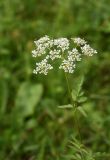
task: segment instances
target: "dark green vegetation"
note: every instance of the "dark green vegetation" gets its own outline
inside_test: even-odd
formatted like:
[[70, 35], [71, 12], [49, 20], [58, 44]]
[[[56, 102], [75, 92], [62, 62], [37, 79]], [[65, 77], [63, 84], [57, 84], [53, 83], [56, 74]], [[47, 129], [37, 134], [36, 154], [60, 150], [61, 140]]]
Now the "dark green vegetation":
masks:
[[[67, 92], [67, 86], [63, 72], [59, 72], [56, 66], [56, 70], [50, 72], [48, 76], [36, 76], [32, 74], [32, 71], [35, 66], [35, 61], [31, 56], [31, 51], [34, 47], [33, 40], [46, 34], [53, 37], [58, 37], [62, 36], [69, 37], [73, 37], [78, 36], [83, 37], [88, 40], [92, 47], [98, 51], [97, 55], [80, 63], [77, 70], [72, 77], [71, 84], [74, 90], [75, 83], [74, 79], [81, 74], [85, 76], [82, 88], [87, 99], [83, 106], [87, 116], [85, 117], [79, 113], [79, 120], [80, 132], [83, 142], [89, 151], [88, 155], [98, 152], [104, 153], [104, 158], [100, 158], [100, 160], [110, 160], [110, 81], [110, 0], [87, 0], [89, 1], [81, 0], [0, 0], [0, 160], [64, 160], [64, 155], [70, 155], [77, 152], [78, 147], [73, 145], [72, 149], [68, 147], [69, 141], [76, 135], [76, 130], [74, 127], [73, 113], [72, 108], [68, 109], [61, 109], [56, 106], [70, 103], [70, 102]], [[90, 155], [86, 160], [92, 160]], [[68, 159], [68, 160], [72, 159], [71, 155]]]

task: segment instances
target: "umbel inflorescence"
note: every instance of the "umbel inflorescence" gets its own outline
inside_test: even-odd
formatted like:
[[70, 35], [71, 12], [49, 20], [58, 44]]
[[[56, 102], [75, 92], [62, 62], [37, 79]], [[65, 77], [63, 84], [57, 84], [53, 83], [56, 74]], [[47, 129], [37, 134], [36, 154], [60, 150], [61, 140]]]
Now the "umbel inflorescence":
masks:
[[41, 74], [47, 75], [50, 69], [51, 71], [53, 68], [52, 62], [57, 60], [58, 58], [61, 62], [59, 66], [59, 69], [63, 69], [65, 71], [63, 72], [73, 73], [76, 66], [76, 62], [81, 60], [83, 56], [91, 56], [97, 53], [97, 51], [90, 47], [90, 46], [84, 39], [78, 38], [71, 38], [70, 40], [66, 38], [62, 38], [52, 39], [48, 36], [47, 35], [43, 37], [42, 37], [36, 41], [34, 41], [36, 48], [36, 49], [32, 51], [32, 56], [35, 57], [44, 57], [44, 59], [39, 62], [36, 63], [36, 69], [33, 70], [33, 73], [38, 74], [38, 73]]

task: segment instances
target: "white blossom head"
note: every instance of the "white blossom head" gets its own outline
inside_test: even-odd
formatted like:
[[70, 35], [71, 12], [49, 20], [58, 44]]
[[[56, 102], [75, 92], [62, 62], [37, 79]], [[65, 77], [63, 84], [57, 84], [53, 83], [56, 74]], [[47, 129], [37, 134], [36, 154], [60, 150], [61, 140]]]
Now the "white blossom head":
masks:
[[86, 44], [82, 47], [81, 46], [82, 53], [87, 56], [94, 56], [92, 55], [97, 54], [97, 51], [90, 47], [90, 45]]
[[73, 48], [72, 51], [68, 51], [68, 59], [71, 61], [81, 61], [81, 55], [78, 50], [79, 49]]
[[85, 45], [87, 42], [85, 40], [78, 37], [79, 38], [72, 38], [72, 39], [76, 45], [77, 44], [79, 46]]
[[49, 55], [49, 56], [51, 60], [55, 60], [57, 58], [61, 58], [61, 53], [60, 52], [62, 51], [58, 50], [54, 49], [55, 50], [50, 50]]
[[45, 60], [40, 61], [42, 62], [36, 63], [36, 69], [33, 70], [33, 73], [37, 74], [37, 73], [41, 74], [42, 73], [45, 75], [47, 75], [49, 69], [50, 70], [54, 68], [49, 64], [47, 63], [47, 59], [43, 59]]
[[[36, 67], [32, 73], [39, 74], [37, 73], [47, 75], [49, 71], [53, 69], [53, 67], [52, 63], [58, 59], [59, 59], [61, 64], [60, 63], [59, 69], [63, 69], [65, 71], [63, 72], [73, 73], [75, 69], [77, 62], [81, 60], [83, 56], [92, 56], [98, 52], [89, 46], [85, 40], [78, 37], [79, 38], [71, 38], [70, 40], [66, 38], [62, 38], [52, 39], [48, 36], [47, 35], [43, 37], [42, 37], [39, 39], [35, 41], [34, 40], [35, 46], [36, 47], [32, 52], [32, 56], [35, 57], [45, 57], [41, 61], [36, 63]], [[76, 47], [72, 47], [73, 41], [75, 46], [76, 44]]]
[[74, 61], [72, 61], [68, 59], [66, 61], [65, 58], [59, 67], [59, 69], [63, 69], [65, 72], [72, 73], [74, 72], [75, 65]]
[[56, 48], [59, 48], [63, 51], [67, 50], [68, 48], [69, 50], [69, 40], [66, 38], [57, 38], [59, 39], [54, 39], [54, 45], [58, 47]]
[[53, 44], [53, 41], [51, 40], [50, 39], [47, 35], [43, 37], [42, 37], [36, 41], [34, 41], [36, 48], [36, 49], [32, 51], [32, 56], [34, 57], [41, 56], [41, 55], [46, 53], [46, 49], [51, 48]]

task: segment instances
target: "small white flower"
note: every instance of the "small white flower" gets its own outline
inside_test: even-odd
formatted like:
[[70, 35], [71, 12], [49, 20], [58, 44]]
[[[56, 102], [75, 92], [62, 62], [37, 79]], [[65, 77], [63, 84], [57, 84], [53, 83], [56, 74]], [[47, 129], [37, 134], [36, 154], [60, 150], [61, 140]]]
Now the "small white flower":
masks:
[[68, 59], [71, 61], [80, 61], [81, 59], [81, 55], [77, 49], [75, 48], [73, 48], [72, 51], [68, 51]]
[[68, 49], [69, 49], [69, 40], [66, 38], [57, 38], [59, 39], [54, 39], [54, 45], [58, 47], [59, 49], [60, 47], [62, 51], [64, 51]]
[[49, 56], [51, 60], [53, 60], [57, 58], [61, 58], [60, 52], [62, 51], [58, 50], [54, 49], [55, 50], [51, 50], [49, 53], [50, 56]]
[[50, 70], [54, 68], [49, 64], [47, 63], [47, 59], [43, 59], [45, 60], [40, 61], [42, 62], [36, 63], [37, 68], [36, 66], [36, 69], [34, 69], [33, 73], [37, 74], [40, 73], [38, 74], [44, 73], [42, 74], [47, 75], [49, 69]]
[[73, 73], [74, 71], [75, 65], [73, 61], [66, 60], [64, 59], [59, 68], [59, 69], [63, 69], [65, 71], [63, 72]]
[[47, 60], [51, 57], [48, 55], [44, 58]]
[[81, 46], [82, 53], [87, 56], [93, 56], [93, 54], [97, 54], [97, 51], [90, 47], [89, 45], [85, 44], [82, 48]]
[[79, 38], [72, 38], [72, 39], [74, 42], [75, 43], [79, 46], [81, 45], [81, 46], [86, 44], [87, 42], [85, 40], [78, 37]]
[[32, 52], [32, 57], [36, 57], [37, 53], [36, 49], [35, 51], [34, 49]]

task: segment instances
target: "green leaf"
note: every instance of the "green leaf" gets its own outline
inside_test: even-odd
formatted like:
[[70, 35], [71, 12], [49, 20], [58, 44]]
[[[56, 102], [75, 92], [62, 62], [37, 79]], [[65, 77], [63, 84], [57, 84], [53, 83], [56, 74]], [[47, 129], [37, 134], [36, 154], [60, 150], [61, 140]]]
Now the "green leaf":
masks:
[[74, 86], [73, 84], [72, 95], [73, 102], [74, 101], [76, 101], [78, 96], [79, 96], [81, 89], [81, 88], [83, 84], [84, 79], [84, 75], [82, 75], [78, 77], [73, 81]]
[[77, 110], [85, 117], [87, 117], [87, 115], [83, 108], [79, 106], [78, 108], [77, 106]]
[[58, 108], [73, 108], [73, 105], [69, 104], [66, 105], [58, 106]]
[[87, 97], [78, 97], [78, 101], [79, 103], [83, 103], [83, 102], [87, 101]]
[[16, 113], [17, 111], [19, 115], [20, 113], [20, 117], [24, 118], [24, 117], [32, 115], [34, 112], [35, 106], [37, 105], [41, 98], [43, 92], [43, 88], [41, 84], [32, 84], [27, 82], [23, 82], [25, 83], [22, 83], [18, 91], [18, 94], [17, 95], [15, 104], [16, 108]]

